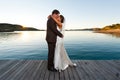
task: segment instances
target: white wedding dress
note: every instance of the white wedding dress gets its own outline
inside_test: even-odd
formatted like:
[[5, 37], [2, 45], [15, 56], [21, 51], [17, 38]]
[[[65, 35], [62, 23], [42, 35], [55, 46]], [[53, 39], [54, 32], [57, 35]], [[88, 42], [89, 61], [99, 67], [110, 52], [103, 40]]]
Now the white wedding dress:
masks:
[[[61, 37], [57, 36], [57, 40], [56, 45], [54, 57], [54, 65], [55, 69], [57, 69], [60, 73], [61, 70], [65, 70], [68, 66], [77, 66], [75, 65], [77, 64], [73, 63], [72, 62], [67, 54], [67, 53], [64, 46], [64, 38], [59, 38]], [[57, 27], [58, 30], [64, 35], [65, 30], [64, 25], [61, 30]]]

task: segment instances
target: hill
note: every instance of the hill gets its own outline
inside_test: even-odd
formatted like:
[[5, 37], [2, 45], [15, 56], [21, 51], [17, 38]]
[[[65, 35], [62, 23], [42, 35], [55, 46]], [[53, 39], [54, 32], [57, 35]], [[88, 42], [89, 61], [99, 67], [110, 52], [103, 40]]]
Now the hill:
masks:
[[116, 29], [120, 29], [120, 24], [111, 24], [113, 25], [106, 26], [100, 30], [107, 30]]
[[109, 25], [97, 30], [93, 30], [96, 32], [109, 33], [120, 33], [120, 24], [111, 24], [113, 25]]
[[6, 32], [19, 31], [37, 31], [40, 30], [32, 27], [24, 27], [20, 25], [16, 24], [3, 23], [0, 23], [0, 32]]

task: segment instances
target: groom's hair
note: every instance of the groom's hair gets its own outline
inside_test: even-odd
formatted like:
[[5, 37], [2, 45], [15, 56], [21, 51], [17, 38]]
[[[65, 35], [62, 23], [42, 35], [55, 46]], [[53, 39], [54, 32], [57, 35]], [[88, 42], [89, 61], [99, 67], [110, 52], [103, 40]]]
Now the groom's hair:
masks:
[[60, 14], [60, 12], [56, 9], [52, 11], [52, 14]]

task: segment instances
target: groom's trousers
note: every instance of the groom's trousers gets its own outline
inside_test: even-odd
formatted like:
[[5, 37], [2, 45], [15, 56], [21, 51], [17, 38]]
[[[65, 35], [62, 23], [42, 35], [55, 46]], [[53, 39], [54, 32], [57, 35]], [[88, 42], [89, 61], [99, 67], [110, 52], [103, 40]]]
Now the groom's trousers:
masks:
[[54, 61], [53, 63], [54, 59], [54, 55], [55, 51], [56, 42], [47, 42], [48, 44], [48, 69], [52, 68], [53, 66], [54, 68]]

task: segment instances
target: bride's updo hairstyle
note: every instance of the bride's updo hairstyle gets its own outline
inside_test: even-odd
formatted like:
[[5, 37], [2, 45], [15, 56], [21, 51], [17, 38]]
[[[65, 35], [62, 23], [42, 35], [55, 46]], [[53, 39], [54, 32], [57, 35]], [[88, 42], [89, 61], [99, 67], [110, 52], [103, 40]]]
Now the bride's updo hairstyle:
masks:
[[61, 21], [61, 23], [64, 23], [65, 19], [63, 15], [60, 15]]

